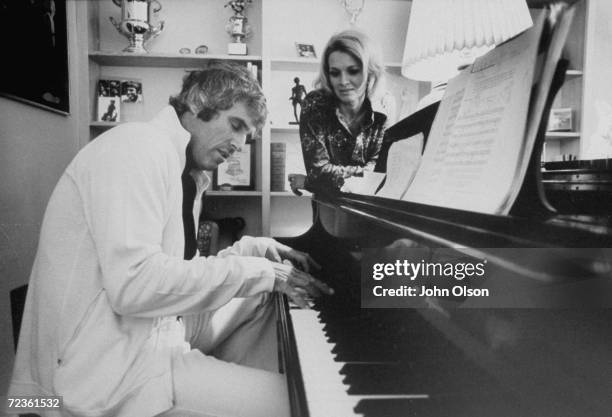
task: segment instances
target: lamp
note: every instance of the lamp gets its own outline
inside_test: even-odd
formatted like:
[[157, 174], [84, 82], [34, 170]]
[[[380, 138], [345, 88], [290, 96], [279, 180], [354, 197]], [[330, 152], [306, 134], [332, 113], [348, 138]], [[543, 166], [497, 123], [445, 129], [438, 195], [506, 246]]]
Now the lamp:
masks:
[[444, 82], [457, 75], [459, 70], [470, 64], [479, 56], [484, 54], [498, 44], [529, 28], [533, 24], [525, 0], [413, 0], [411, 8], [401, 71], [403, 76], [420, 81]]

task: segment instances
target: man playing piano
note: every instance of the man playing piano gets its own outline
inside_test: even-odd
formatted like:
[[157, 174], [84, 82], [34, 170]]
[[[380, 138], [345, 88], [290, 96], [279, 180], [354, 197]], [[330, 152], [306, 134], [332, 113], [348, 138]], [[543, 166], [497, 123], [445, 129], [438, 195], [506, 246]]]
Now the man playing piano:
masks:
[[319, 266], [306, 254], [267, 238], [245, 237], [217, 255], [183, 260], [184, 235], [181, 204], [182, 200], [181, 174], [187, 165], [198, 188], [193, 214], [198, 219], [199, 198], [210, 182], [204, 170], [213, 170], [243, 145], [247, 136], [263, 125], [267, 113], [265, 99], [257, 82], [246, 69], [230, 64], [213, 62], [203, 70], [186, 76], [182, 90], [150, 123], [124, 123], [93, 140], [71, 162], [53, 192], [43, 222], [37, 255], [33, 266], [9, 397], [22, 396], [63, 396], [62, 408], [36, 411], [43, 416], [254, 416], [268, 417], [289, 415], [285, 380], [278, 372], [275, 318], [269, 293], [275, 290], [286, 294], [301, 307], [306, 305], [305, 298], [332, 291], [307, 272]]

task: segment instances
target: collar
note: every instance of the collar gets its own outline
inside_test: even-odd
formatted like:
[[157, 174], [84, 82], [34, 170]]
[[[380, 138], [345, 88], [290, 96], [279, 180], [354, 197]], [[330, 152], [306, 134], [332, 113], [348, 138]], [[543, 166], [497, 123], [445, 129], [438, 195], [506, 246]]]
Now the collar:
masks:
[[[165, 133], [171, 140], [177, 152], [180, 162], [180, 166], [185, 166], [186, 160], [185, 151], [191, 137], [190, 133], [184, 129], [176, 112], [172, 106], [165, 106], [150, 122], [157, 128]], [[210, 184], [210, 178], [205, 171], [193, 170], [189, 172], [199, 189], [206, 190]]]
[[[372, 108], [371, 102], [369, 98], [366, 96], [362, 105], [362, 108], [365, 113], [361, 126], [366, 127], [371, 126], [374, 122], [374, 112]], [[349, 132], [348, 124], [344, 117], [340, 111], [338, 106], [336, 103], [335, 113], [338, 120]]]
[[205, 191], [209, 188], [211, 182], [210, 178], [205, 171], [192, 169], [189, 174], [194, 180], [198, 193]]

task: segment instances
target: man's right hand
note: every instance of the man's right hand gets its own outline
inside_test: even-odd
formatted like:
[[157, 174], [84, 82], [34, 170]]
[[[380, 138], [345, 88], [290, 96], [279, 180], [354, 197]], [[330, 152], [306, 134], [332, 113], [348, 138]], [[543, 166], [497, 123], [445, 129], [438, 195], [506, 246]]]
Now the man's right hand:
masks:
[[317, 297], [323, 294], [327, 295], [331, 295], [335, 292], [324, 283], [311, 276], [311, 275], [292, 266], [287, 260], [283, 263], [273, 263], [275, 275], [274, 291], [280, 292], [285, 294], [296, 304], [301, 308], [308, 308], [308, 300], [313, 297]]

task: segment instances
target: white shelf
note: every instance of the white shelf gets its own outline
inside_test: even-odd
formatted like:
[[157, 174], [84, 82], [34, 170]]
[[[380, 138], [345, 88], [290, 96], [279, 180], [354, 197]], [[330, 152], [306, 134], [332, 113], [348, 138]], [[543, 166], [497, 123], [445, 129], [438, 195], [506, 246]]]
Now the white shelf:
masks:
[[283, 126], [272, 126], [271, 128], [271, 132], [274, 133], [298, 133], [299, 131], [299, 125], [287, 125]]
[[309, 198], [311, 197], [311, 193], [307, 191], [303, 190], [302, 191], [302, 196], [295, 195], [293, 192], [289, 191], [273, 191], [270, 193], [271, 197], [276, 197], [303, 198]]
[[[317, 58], [284, 57], [274, 57], [270, 59], [270, 61], [272, 70], [294, 70], [300, 68], [304, 69], [304, 68], [317, 70], [319, 68], [320, 60]], [[384, 66], [389, 69], [401, 69], [401, 62], [385, 62]]]
[[271, 70], [284, 71], [288, 71], [305, 70], [314, 71], [318, 70], [319, 66], [319, 60], [316, 58], [283, 57], [277, 57], [270, 60]]
[[579, 77], [583, 75], [583, 73], [581, 70], [569, 69], [567, 70], [566, 71], [566, 75], [569, 79], [569, 77], [573, 78], [575, 77]]
[[242, 197], [258, 197], [262, 196], [262, 191], [243, 191], [239, 190], [231, 191], [224, 191], [212, 190], [206, 192], [206, 196], [225, 197], [233, 197], [237, 196]]
[[90, 127], [94, 128], [103, 129], [109, 129], [119, 125], [122, 122], [113, 122], [97, 121], [94, 121], [90, 122]]
[[269, 61], [273, 64], [290, 64], [295, 63], [307, 65], [312, 64], [319, 65], [319, 58], [295, 57], [282, 57], [276, 56], [278, 57], [271, 57]]
[[89, 53], [90, 59], [99, 64], [104, 66], [153, 67], [166, 67], [179, 68], [200, 67], [206, 62], [212, 60], [253, 61], [261, 61], [261, 56], [247, 55], [210, 55], [206, 54], [202, 55], [190, 54], [164, 53], [155, 53], [141, 54], [121, 52], [95, 51]]
[[547, 139], [579, 139], [580, 137], [580, 133], [578, 132], [546, 132], [545, 137]]

